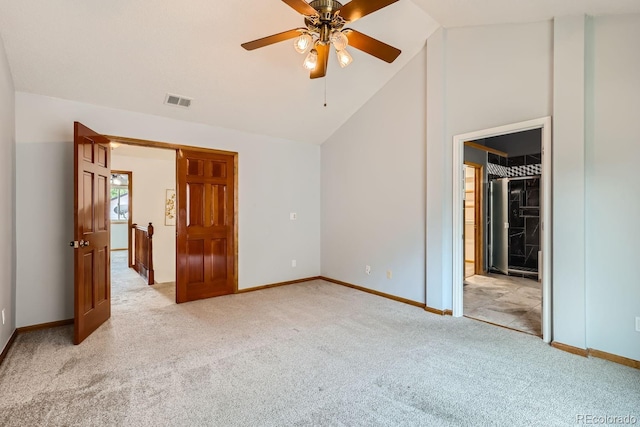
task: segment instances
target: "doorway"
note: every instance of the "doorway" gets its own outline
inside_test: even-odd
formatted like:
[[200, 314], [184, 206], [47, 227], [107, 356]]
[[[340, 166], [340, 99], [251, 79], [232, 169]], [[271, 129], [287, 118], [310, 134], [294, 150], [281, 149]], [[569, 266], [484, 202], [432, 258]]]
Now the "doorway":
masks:
[[[78, 345], [111, 316], [111, 202], [110, 197], [112, 170], [131, 170], [130, 183], [137, 170], [126, 167], [113, 167], [111, 150], [117, 146], [126, 145], [132, 148], [149, 147], [172, 153], [173, 159], [170, 173], [160, 173], [153, 167], [153, 180], [172, 175], [174, 184], [168, 185], [161, 195], [154, 191], [147, 203], [137, 203], [136, 216], [146, 206], [163, 219], [156, 223], [175, 227], [169, 234], [176, 255], [166, 264], [175, 266], [173, 289], [178, 303], [237, 292], [238, 264], [238, 208], [237, 187], [238, 153], [150, 141], [102, 135], [75, 121], [74, 129], [74, 239], [70, 244], [74, 249], [74, 343]], [[114, 213], [124, 218], [135, 200], [130, 199], [126, 209], [123, 194], [115, 198], [117, 206]], [[155, 228], [150, 221], [147, 231], [147, 250], [151, 252], [151, 237]], [[152, 274], [148, 274], [149, 284], [153, 285]], [[128, 267], [133, 260], [129, 258], [124, 264]], [[141, 175], [135, 174], [138, 184]], [[132, 219], [129, 211], [126, 216]]]
[[[485, 211], [490, 218], [493, 213], [493, 229], [490, 222], [482, 222], [487, 225], [482, 237], [486, 239], [483, 266], [489, 275], [503, 273], [500, 278], [508, 281], [502, 284], [511, 289], [526, 289], [522, 283], [508, 283], [513, 280], [531, 280], [521, 276], [531, 275], [527, 268], [535, 260], [540, 290], [532, 290], [527, 292], [538, 292], [542, 295], [541, 314], [541, 335], [545, 342], [551, 342], [551, 277], [550, 273], [551, 187], [551, 131], [550, 127], [551, 119], [548, 117], [455, 136], [453, 147], [453, 171], [453, 231], [453, 315], [458, 317], [466, 314], [464, 301], [465, 287], [465, 185], [465, 148], [469, 145], [484, 139], [534, 130], [539, 133], [540, 148], [539, 176], [529, 181], [514, 182], [511, 191], [523, 196], [525, 203], [518, 206], [516, 210], [532, 216], [537, 215], [539, 244], [536, 251], [536, 245], [531, 244], [526, 248], [527, 243], [522, 239], [526, 233], [509, 233], [509, 221], [500, 221], [500, 214], [508, 217], [511, 211], [509, 196], [509, 184], [508, 180], [498, 181], [504, 177], [496, 176], [495, 185], [489, 185], [488, 177], [491, 171], [485, 170], [484, 189], [481, 194], [486, 197]], [[527, 189], [533, 201], [536, 184], [538, 203], [537, 212], [533, 212], [527, 204]], [[502, 186], [505, 190], [506, 199], [490, 198], [491, 191], [500, 192]], [[509, 253], [509, 242], [514, 249], [517, 243], [522, 243], [521, 251]], [[514, 165], [514, 168], [525, 170], [527, 165]], [[496, 208], [501, 204], [507, 206], [506, 212]], [[506, 168], [508, 173], [509, 166], [498, 163], [499, 169]], [[514, 265], [514, 261], [525, 261], [525, 264]], [[467, 276], [467, 284], [473, 277]], [[509, 158], [509, 153], [505, 153], [505, 158]]]
[[[173, 163], [174, 191], [170, 196], [169, 187], [162, 196], [160, 206], [155, 212], [161, 212], [164, 218], [163, 223], [174, 227], [171, 237], [175, 245], [175, 256], [171, 259], [176, 271], [174, 275], [176, 302], [181, 303], [216, 296], [237, 293], [238, 286], [238, 153], [212, 149], [115, 136], [104, 135], [112, 143], [124, 145], [139, 149], [145, 148], [172, 153]], [[169, 212], [171, 204], [174, 211]]]
[[[175, 193], [176, 183], [175, 167], [176, 157], [175, 150], [116, 143], [111, 143], [111, 165], [112, 169], [111, 192], [112, 196], [121, 195], [119, 203], [114, 198], [110, 209], [111, 219], [111, 293], [114, 315], [119, 310], [124, 310], [134, 306], [145, 309], [142, 298], [145, 293], [159, 293], [168, 301], [175, 304], [175, 286], [176, 280], [175, 259], [176, 255], [175, 238], [176, 228], [174, 223], [165, 220], [164, 204], [167, 192]], [[121, 194], [126, 193], [126, 199]]]
[[[136, 239], [131, 239], [132, 227], [137, 225], [136, 237], [141, 229], [152, 229], [154, 278], [157, 284], [172, 284], [175, 302], [179, 303], [233, 293], [237, 290], [236, 270], [237, 258], [235, 247], [236, 219], [236, 165], [235, 154], [191, 147], [179, 147], [145, 141], [121, 141], [120, 137], [118, 142], [112, 144], [112, 163], [114, 167], [131, 169], [136, 179], [136, 192], [132, 192], [136, 207], [135, 215], [130, 215], [129, 242]], [[130, 256], [129, 265], [134, 263]]]

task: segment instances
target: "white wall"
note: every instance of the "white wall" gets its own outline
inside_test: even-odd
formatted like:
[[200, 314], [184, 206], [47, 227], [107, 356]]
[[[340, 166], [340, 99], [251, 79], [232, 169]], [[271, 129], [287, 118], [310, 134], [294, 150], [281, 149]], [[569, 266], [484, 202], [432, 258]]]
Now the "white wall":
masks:
[[129, 228], [128, 223], [116, 223], [112, 222], [110, 230], [110, 245], [111, 250], [119, 250], [128, 248], [128, 241], [130, 232]]
[[586, 141], [586, 221], [587, 341], [589, 347], [640, 360], [640, 333], [634, 330], [635, 317], [640, 315], [640, 288], [638, 276], [638, 243], [640, 239], [639, 199], [640, 177], [637, 172], [640, 152], [640, 51], [638, 44], [640, 37], [640, 15], [593, 17], [593, 41], [589, 67], [593, 67], [592, 110], [593, 119], [588, 130], [593, 132], [593, 137]]
[[5, 324], [0, 323], [0, 351], [1, 353], [16, 328], [15, 315], [15, 212], [14, 208], [15, 198], [15, 141], [14, 114], [15, 92], [12, 78], [6, 56], [3, 42], [0, 38], [0, 310], [5, 309]]
[[444, 102], [429, 97], [427, 107], [427, 129], [440, 136], [436, 140], [428, 139], [427, 163], [432, 170], [427, 173], [434, 178], [427, 181], [428, 202], [438, 206], [431, 218], [427, 217], [427, 229], [441, 230], [443, 236], [439, 236], [441, 255], [435, 249], [427, 251], [427, 266], [438, 265], [439, 274], [430, 275], [427, 284], [427, 295], [434, 293], [442, 297], [434, 308], [451, 309], [452, 300], [452, 140], [455, 135], [528, 120], [551, 115], [552, 91], [552, 25], [550, 21], [515, 25], [499, 25], [442, 30], [444, 34], [439, 38], [426, 42], [436, 44], [428, 50], [428, 60], [445, 71], [428, 76], [429, 86], [443, 87]]
[[[640, 226], [636, 213], [640, 206], [634, 190], [640, 186], [635, 160], [640, 157], [640, 50], [636, 49], [640, 35], [640, 15], [589, 18], [567, 17], [547, 22], [438, 30], [426, 43], [426, 70], [417, 58], [322, 146], [322, 199], [323, 203], [322, 274], [400, 296], [417, 299], [420, 270], [426, 268], [426, 304], [432, 308], [451, 309], [452, 181], [452, 139], [454, 135], [554, 115], [553, 177], [556, 181], [553, 196], [553, 340], [578, 347], [593, 348], [640, 361], [640, 334], [634, 331], [634, 318], [640, 315], [640, 290], [635, 269]], [[426, 263], [413, 265], [403, 287], [384, 280], [384, 271], [392, 260], [423, 251], [418, 242], [392, 238], [412, 229], [417, 236], [423, 229], [417, 207], [406, 195], [419, 195], [424, 185], [418, 177], [426, 175]], [[409, 153], [418, 155], [419, 129], [426, 127], [426, 169], [407, 154], [401, 166], [395, 164], [399, 152], [409, 146]], [[368, 278], [362, 272], [363, 264], [371, 259], [380, 264], [379, 276]], [[413, 121], [415, 110], [423, 112], [426, 98], [426, 120]]]
[[[322, 270], [324, 275], [414, 300], [424, 302], [424, 280], [426, 268], [426, 305], [438, 309], [451, 309], [452, 303], [452, 198], [452, 137], [458, 134], [551, 115], [552, 22], [538, 23], [450, 29], [440, 29], [429, 38], [426, 48], [414, 59], [322, 146]], [[394, 280], [386, 279], [385, 272], [393, 265], [402, 267], [402, 284]], [[425, 216], [426, 220], [426, 261], [414, 257], [425, 254], [423, 241]], [[369, 276], [364, 275], [364, 266], [371, 263], [375, 273]]]
[[[425, 248], [425, 148], [426, 132], [424, 123], [425, 109], [425, 54], [423, 50], [396, 76], [343, 126], [322, 145], [322, 275], [419, 302], [425, 302], [425, 270], [424, 266]], [[373, 267], [370, 275], [365, 274], [365, 264]], [[386, 270], [392, 270], [392, 279], [387, 279]]]
[[451, 306], [451, 290], [447, 288], [447, 282], [451, 283], [451, 268], [447, 269], [445, 260], [448, 259], [451, 266], [451, 240], [449, 236], [451, 232], [451, 224], [446, 225], [447, 219], [444, 203], [446, 186], [442, 185], [452, 172], [444, 166], [448, 152], [445, 129], [446, 121], [446, 89], [444, 84], [446, 71], [446, 30], [441, 28], [432, 35], [427, 41], [426, 51], [427, 59], [427, 73], [419, 79], [426, 80], [426, 130], [427, 134], [426, 165], [426, 305], [433, 308], [442, 309]]
[[[132, 192], [133, 196], [132, 205], [132, 222], [146, 227], [150, 221], [154, 225], [153, 248], [153, 256], [155, 281], [159, 283], [175, 281], [176, 229], [175, 225], [169, 226], [164, 224], [165, 195], [166, 189], [175, 189], [176, 164], [175, 157], [175, 151], [150, 148], [137, 148], [136, 152], [148, 152], [148, 157], [125, 155], [118, 154], [123, 147], [112, 150], [112, 170], [132, 171]], [[154, 157], [154, 153], [160, 152], [161, 157]]]
[[[18, 213], [17, 324], [23, 326], [73, 318], [73, 294], [72, 253], [67, 244], [73, 238], [72, 199], [73, 121], [78, 121], [101, 133], [239, 152], [239, 289], [320, 275], [320, 148], [314, 145], [255, 135], [209, 126], [19, 92], [16, 96], [16, 116]], [[38, 241], [42, 248], [34, 255], [29, 242]], [[289, 212], [298, 212], [298, 221], [289, 221]], [[291, 268], [291, 259], [297, 259], [297, 268]]]
[[554, 101], [553, 134], [553, 183], [555, 196], [553, 202], [553, 251], [554, 267], [552, 272], [553, 294], [553, 340], [579, 348], [586, 348], [585, 295], [585, 136], [585, 56], [587, 21], [584, 16], [569, 16], [555, 19], [554, 24]]

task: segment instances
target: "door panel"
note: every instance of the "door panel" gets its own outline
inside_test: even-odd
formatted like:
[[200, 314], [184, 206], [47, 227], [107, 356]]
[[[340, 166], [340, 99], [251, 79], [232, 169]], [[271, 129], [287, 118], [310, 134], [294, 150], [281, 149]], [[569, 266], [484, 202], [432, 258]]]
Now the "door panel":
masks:
[[79, 344], [110, 317], [110, 262], [109, 241], [110, 225], [108, 213], [110, 197], [110, 150], [109, 141], [104, 137], [76, 122], [74, 126], [74, 163], [75, 167], [74, 190], [74, 239], [78, 244], [74, 248], [74, 343]]
[[213, 239], [211, 242], [211, 256], [212, 260], [211, 279], [212, 280], [224, 279], [227, 275], [227, 264], [226, 260], [227, 256], [227, 250], [226, 252], [227, 243], [226, 239]]
[[233, 208], [235, 199], [235, 160], [234, 155], [180, 150], [177, 159], [178, 178], [177, 267], [177, 289], [176, 298], [178, 303], [227, 294], [234, 293], [237, 285], [235, 274], [235, 213]]
[[205, 211], [204, 207], [205, 203], [204, 192], [204, 184], [196, 183], [187, 183], [187, 209], [189, 221], [188, 222], [188, 227], [203, 226], [204, 224], [204, 217]]
[[212, 185], [211, 188], [212, 193], [211, 196], [211, 215], [210, 226], [226, 226], [227, 209], [226, 200], [226, 185]]

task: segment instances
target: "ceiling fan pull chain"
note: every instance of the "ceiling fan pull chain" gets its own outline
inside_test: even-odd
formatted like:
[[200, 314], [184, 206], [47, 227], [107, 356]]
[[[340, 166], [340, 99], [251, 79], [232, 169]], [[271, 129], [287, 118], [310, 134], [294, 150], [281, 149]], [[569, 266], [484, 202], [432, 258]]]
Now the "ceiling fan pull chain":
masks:
[[325, 76], [324, 81], [325, 85], [324, 90], [324, 107], [327, 107], [327, 80]]

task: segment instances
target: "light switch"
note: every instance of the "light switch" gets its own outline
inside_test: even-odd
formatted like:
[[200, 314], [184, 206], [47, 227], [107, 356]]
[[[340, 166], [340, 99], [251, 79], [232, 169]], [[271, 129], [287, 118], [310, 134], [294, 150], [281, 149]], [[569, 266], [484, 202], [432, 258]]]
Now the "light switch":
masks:
[[297, 213], [293, 212], [291, 212], [290, 215], [290, 220], [297, 220]]

